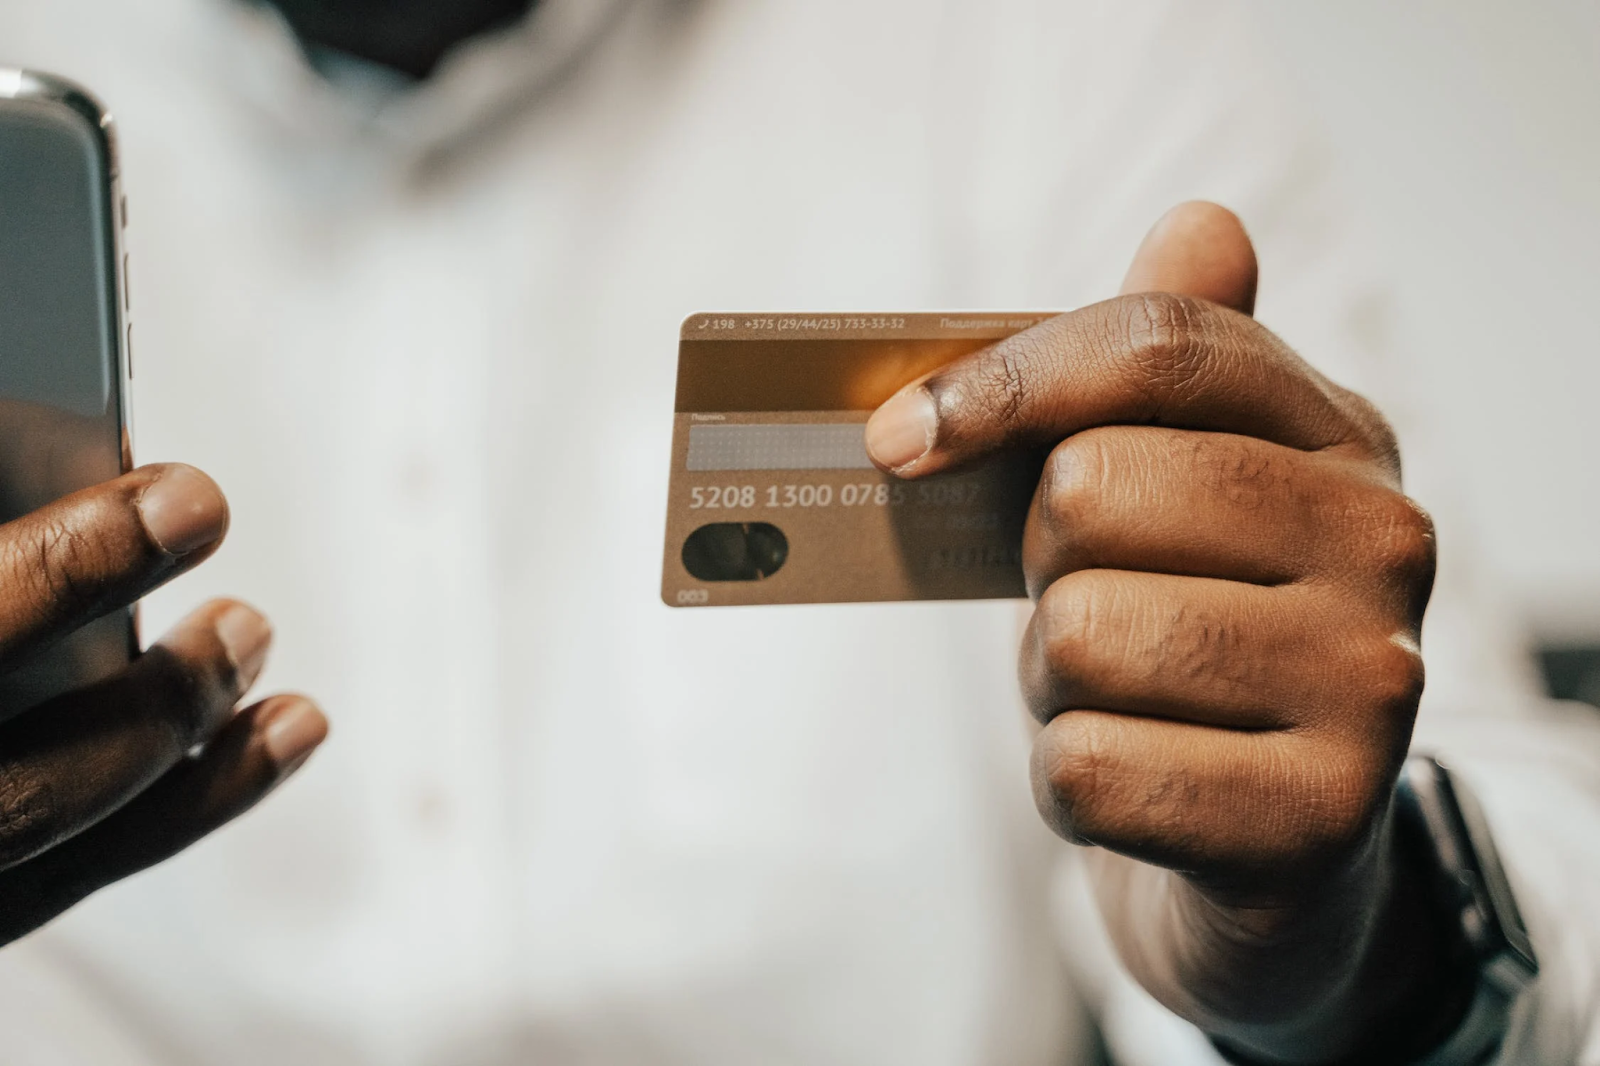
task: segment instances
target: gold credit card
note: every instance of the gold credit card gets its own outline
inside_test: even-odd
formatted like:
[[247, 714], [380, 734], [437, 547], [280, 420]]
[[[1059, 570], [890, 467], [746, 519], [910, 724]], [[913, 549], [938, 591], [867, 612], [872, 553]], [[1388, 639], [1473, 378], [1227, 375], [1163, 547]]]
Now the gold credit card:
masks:
[[1022, 531], [1040, 467], [1037, 456], [1007, 456], [970, 471], [907, 482], [877, 471], [864, 450], [864, 426], [871, 413], [902, 386], [943, 365], [1052, 317], [1049, 313], [788, 314], [705, 314], [688, 318], [681, 329], [662, 593], [671, 607], [1004, 598], [1025, 596], [1021, 559]]

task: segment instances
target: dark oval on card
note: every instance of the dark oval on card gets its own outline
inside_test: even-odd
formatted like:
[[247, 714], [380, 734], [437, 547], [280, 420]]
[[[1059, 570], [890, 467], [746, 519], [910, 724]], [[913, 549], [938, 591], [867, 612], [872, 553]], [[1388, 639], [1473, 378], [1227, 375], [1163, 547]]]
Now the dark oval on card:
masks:
[[788, 539], [780, 529], [768, 523], [714, 523], [697, 528], [686, 540], [682, 549], [682, 559], [685, 569], [698, 580], [712, 582], [758, 581], [770, 577], [782, 568], [788, 557], [789, 549]]

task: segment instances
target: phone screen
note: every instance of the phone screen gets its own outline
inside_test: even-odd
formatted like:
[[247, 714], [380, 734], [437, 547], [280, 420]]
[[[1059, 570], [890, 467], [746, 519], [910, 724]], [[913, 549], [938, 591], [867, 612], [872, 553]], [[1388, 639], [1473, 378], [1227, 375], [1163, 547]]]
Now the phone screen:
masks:
[[[123, 472], [123, 417], [120, 384], [115, 223], [106, 144], [95, 125], [74, 107], [49, 99], [0, 100], [0, 522], [8, 522], [71, 492], [117, 477]], [[0, 675], [0, 714], [13, 713], [66, 689], [96, 680], [125, 665], [132, 650], [131, 616], [119, 610]]]

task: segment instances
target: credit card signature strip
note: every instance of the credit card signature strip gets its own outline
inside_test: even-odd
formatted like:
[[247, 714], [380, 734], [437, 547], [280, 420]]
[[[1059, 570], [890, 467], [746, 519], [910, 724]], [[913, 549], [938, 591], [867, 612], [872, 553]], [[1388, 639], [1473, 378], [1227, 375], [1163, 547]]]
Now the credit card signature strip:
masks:
[[874, 470], [864, 445], [864, 423], [804, 424], [743, 423], [690, 426], [687, 470], [697, 472], [756, 470]]

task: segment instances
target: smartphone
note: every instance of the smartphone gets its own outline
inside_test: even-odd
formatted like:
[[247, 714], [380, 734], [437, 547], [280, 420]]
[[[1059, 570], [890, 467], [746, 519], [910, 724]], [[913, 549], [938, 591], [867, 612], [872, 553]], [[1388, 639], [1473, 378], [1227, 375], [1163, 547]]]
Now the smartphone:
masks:
[[[132, 468], [128, 383], [132, 374], [123, 231], [126, 221], [110, 115], [86, 90], [64, 79], [41, 73], [0, 68], [0, 522], [9, 522], [69, 493], [115, 478]], [[63, 692], [100, 680], [125, 667], [139, 650], [135, 610], [116, 610], [0, 672], [0, 717], [9, 717]]]

